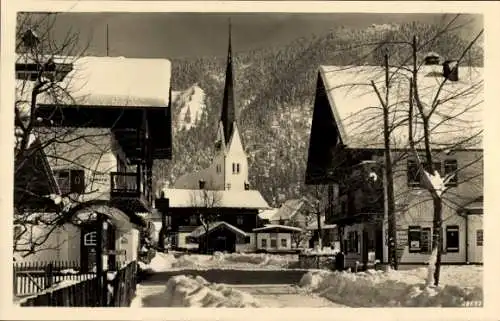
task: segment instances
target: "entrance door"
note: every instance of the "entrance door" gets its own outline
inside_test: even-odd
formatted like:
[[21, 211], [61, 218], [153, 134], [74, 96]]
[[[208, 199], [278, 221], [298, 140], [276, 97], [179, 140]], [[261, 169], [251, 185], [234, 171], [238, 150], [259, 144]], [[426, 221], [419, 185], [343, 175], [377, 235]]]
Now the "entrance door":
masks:
[[81, 266], [82, 272], [91, 272], [96, 267], [97, 259], [97, 224], [89, 224], [81, 227], [80, 257], [81, 261]]

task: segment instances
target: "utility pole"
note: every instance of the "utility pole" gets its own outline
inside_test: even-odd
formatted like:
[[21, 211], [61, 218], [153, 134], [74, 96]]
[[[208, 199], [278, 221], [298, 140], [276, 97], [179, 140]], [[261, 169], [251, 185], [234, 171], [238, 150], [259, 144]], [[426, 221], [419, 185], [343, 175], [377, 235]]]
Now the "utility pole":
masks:
[[383, 110], [384, 134], [384, 150], [385, 162], [384, 166], [385, 182], [386, 182], [384, 191], [385, 209], [387, 211], [388, 227], [388, 257], [390, 266], [397, 271], [398, 265], [396, 231], [396, 221], [395, 212], [394, 193], [393, 170], [390, 141], [389, 114], [389, 90], [390, 85], [389, 76], [389, 58], [387, 50], [384, 56], [385, 80], [385, 103], [382, 104]]
[[106, 24], [106, 40], [105, 38], [106, 44], [106, 56], [109, 57], [109, 26], [110, 25]]

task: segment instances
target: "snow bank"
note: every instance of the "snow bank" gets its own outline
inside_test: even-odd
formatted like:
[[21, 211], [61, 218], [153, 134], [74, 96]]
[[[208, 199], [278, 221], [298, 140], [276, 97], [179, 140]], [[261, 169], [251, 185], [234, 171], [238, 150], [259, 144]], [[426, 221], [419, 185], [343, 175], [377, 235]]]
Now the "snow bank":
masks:
[[172, 307], [243, 307], [261, 307], [260, 303], [252, 296], [249, 294], [226, 286], [222, 284], [214, 284], [210, 283], [200, 276], [192, 277], [194, 276], [179, 275], [169, 279], [166, 286], [165, 294], [165, 306]]
[[227, 254], [217, 252], [212, 255], [186, 254], [177, 258], [171, 253], [157, 253], [149, 264], [139, 263], [140, 268], [144, 271], [160, 272], [167, 271], [171, 271], [177, 269], [215, 269], [251, 268], [266, 269], [282, 269], [288, 267], [291, 263], [299, 261], [296, 255], [292, 256], [288, 255], [256, 254], [241, 254], [237, 253]]
[[474, 282], [482, 278], [482, 270], [478, 274], [478, 267], [443, 267], [441, 285], [436, 288], [425, 286], [427, 268], [402, 271], [390, 270], [386, 272], [380, 271], [370, 271], [357, 273], [343, 272], [317, 271], [309, 272], [303, 276], [300, 282], [300, 286], [334, 302], [355, 307], [377, 307], [398, 306], [419, 307], [423, 306], [432, 307], [455, 307], [477, 305], [481, 303], [483, 299], [482, 281]]

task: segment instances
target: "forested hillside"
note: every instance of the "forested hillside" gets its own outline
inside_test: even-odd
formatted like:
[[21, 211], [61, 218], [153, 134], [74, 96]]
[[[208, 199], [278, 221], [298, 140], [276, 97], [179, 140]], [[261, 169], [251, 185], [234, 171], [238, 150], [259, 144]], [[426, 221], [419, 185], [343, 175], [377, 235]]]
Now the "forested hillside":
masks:
[[[367, 29], [351, 29], [339, 27], [320, 37], [301, 38], [282, 48], [269, 48], [248, 52], [240, 52], [234, 47], [235, 65], [235, 85], [238, 119], [244, 145], [249, 155], [251, 187], [259, 190], [270, 204], [276, 205], [286, 198], [298, 197], [305, 192], [304, 178], [316, 78], [319, 65], [379, 65], [385, 48], [389, 49], [391, 64], [404, 63], [409, 53], [409, 46], [388, 44], [392, 41], [409, 40], [415, 34], [424, 41], [435, 35], [442, 26], [409, 23], [404, 25], [373, 26]], [[168, 183], [172, 184], [176, 178], [187, 171], [198, 170], [208, 165], [211, 159], [222, 100], [226, 56], [179, 60], [173, 60], [172, 86], [175, 91], [184, 91], [196, 85], [204, 91], [204, 112], [197, 126], [186, 129], [179, 128], [174, 130], [174, 143], [173, 160], [157, 164], [155, 173], [157, 184]], [[421, 52], [434, 51], [446, 58], [458, 58], [468, 41], [453, 33], [445, 33], [436, 40], [427, 44]], [[469, 57], [468, 64], [475, 65], [482, 63], [482, 47], [478, 46]], [[181, 100], [174, 100], [173, 120], [177, 118], [183, 106]]]

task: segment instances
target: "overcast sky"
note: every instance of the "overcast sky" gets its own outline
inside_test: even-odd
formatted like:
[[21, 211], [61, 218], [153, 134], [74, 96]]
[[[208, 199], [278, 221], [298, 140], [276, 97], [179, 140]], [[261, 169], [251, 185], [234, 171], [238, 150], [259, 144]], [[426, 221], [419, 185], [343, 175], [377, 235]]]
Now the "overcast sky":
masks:
[[[300, 37], [315, 34], [320, 35], [328, 32], [330, 28], [342, 25], [348, 27], [366, 27], [372, 24], [399, 23], [417, 20], [428, 22], [437, 21], [443, 17], [441, 14], [400, 14], [334, 13], [319, 14], [247, 13], [233, 14], [211, 13], [67, 13], [58, 15], [53, 33], [57, 39], [63, 37], [69, 28], [80, 31], [80, 41], [89, 45], [87, 55], [106, 55], [106, 25], [109, 25], [109, 42], [110, 56], [166, 58], [225, 55], [227, 48], [227, 37], [228, 21], [230, 16], [233, 27], [233, 48], [235, 52], [244, 51], [270, 46], [280, 46]], [[482, 27], [482, 16], [463, 15], [460, 22], [472, 22], [461, 32], [465, 35], [471, 35]], [[454, 16], [449, 14], [450, 19]]]

